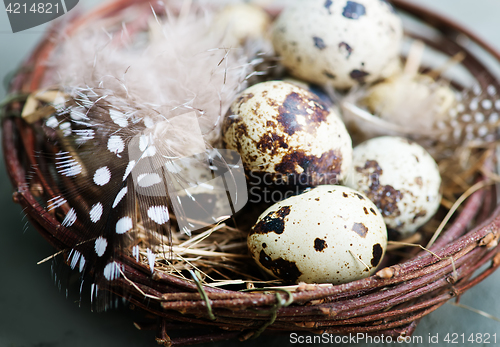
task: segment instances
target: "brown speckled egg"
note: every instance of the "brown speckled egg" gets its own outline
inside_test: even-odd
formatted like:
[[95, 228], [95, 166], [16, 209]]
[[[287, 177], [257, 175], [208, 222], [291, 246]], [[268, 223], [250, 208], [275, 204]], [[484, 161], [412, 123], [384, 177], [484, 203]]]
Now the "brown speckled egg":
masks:
[[260, 267], [268, 273], [289, 283], [305, 282], [310, 283], [345, 283], [366, 277], [374, 272], [384, 255], [387, 243], [387, 231], [382, 217], [376, 206], [365, 196], [348, 187], [324, 185], [315, 188], [303, 194], [291, 197], [273, 205], [261, 215], [248, 236], [248, 246], [251, 254]]
[[395, 230], [402, 236], [406, 236], [414, 232], [435, 214], [440, 204], [441, 198], [440, 190], [441, 178], [437, 164], [428, 152], [421, 146], [404, 138], [392, 136], [383, 136], [366, 141], [354, 148], [352, 172], [347, 181], [348, 185], [366, 195], [377, 205], [383, 216], [388, 228]]
[[273, 44], [277, 53], [282, 57], [282, 63], [295, 77], [319, 84], [330, 84], [337, 88], [345, 89], [364, 82], [370, 82], [389, 76], [399, 69], [399, 55], [402, 39], [402, 22], [388, 2], [380, 0], [336, 0], [332, 1], [318, 0], [291, 2], [276, 20], [273, 32]]
[[301, 87], [282, 81], [269, 81], [252, 86], [239, 95], [228, 111], [222, 126], [223, 146], [228, 149], [236, 150], [241, 156], [246, 171], [255, 174], [269, 174], [274, 181], [299, 182], [304, 185], [335, 184], [344, 178], [350, 167], [352, 159], [352, 145], [350, 137], [340, 117], [316, 95]]

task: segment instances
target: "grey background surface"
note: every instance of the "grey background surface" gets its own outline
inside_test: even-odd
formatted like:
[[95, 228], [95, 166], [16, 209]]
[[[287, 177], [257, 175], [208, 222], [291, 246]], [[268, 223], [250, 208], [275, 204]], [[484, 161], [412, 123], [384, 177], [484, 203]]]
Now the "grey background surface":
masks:
[[[20, 208], [11, 201], [11, 190], [2, 159], [0, 171], [0, 347], [76, 347], [155, 346], [154, 333], [135, 330], [132, 323], [134, 318], [129, 311], [113, 311], [105, 313], [91, 313], [88, 305], [78, 306], [76, 294], [66, 298], [53, 283], [50, 270], [50, 262], [42, 265], [35, 265], [38, 261], [52, 254], [53, 250], [26, 221]], [[500, 0], [411, 0], [416, 3], [429, 7], [465, 25], [500, 50]], [[448, 345], [443, 340], [446, 333], [469, 334], [482, 333], [497, 334], [497, 342], [500, 346], [500, 323], [451, 304], [447, 304], [423, 319], [417, 329], [415, 336], [422, 336], [425, 346], [429, 335], [439, 335], [440, 346]], [[12, 35], [4, 8], [0, 4], [0, 75], [2, 79], [9, 75], [27, 55], [39, 39], [47, 25], [42, 26]], [[466, 293], [461, 299], [461, 303], [500, 317], [500, 271]], [[262, 336], [256, 340], [242, 343], [236, 341], [213, 344], [209, 346], [257, 346], [292, 345], [288, 336], [274, 337]], [[94, 0], [81, 0], [76, 9], [92, 6], [99, 2]], [[465, 346], [480, 346], [488, 344], [465, 342]], [[5, 91], [3, 84], [0, 88], [0, 99], [4, 99]], [[418, 344], [404, 344], [409, 346]]]

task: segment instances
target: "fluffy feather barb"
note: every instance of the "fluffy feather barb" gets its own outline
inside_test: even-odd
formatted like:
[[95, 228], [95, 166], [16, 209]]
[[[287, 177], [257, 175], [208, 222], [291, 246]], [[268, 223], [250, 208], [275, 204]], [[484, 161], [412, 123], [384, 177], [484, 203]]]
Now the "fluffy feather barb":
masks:
[[[191, 110], [196, 111], [203, 135], [210, 142], [217, 138], [219, 121], [237, 92], [243, 88], [246, 76], [251, 72], [251, 59], [242, 48], [231, 48], [223, 47], [221, 33], [213, 29], [213, 14], [205, 9], [192, 10], [180, 18], [169, 14], [163, 19], [155, 13], [153, 9], [144, 7], [137, 11], [133, 17], [110, 27], [109, 22], [98, 22], [69, 38], [64, 39], [61, 47], [49, 62], [54, 73], [45, 81], [45, 85], [56, 85], [68, 87], [70, 94], [75, 94], [75, 88], [90, 89], [97, 93], [104, 90], [127, 103], [134, 104], [139, 108], [149, 110], [149, 114], [156, 118], [168, 119]], [[165, 8], [166, 13], [173, 13], [175, 8]]]

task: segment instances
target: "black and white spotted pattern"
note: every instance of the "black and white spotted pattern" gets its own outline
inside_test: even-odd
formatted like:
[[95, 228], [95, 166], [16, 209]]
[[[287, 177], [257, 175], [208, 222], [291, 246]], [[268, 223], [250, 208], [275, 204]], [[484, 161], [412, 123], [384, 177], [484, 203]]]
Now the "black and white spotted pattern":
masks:
[[460, 144], [479, 145], [496, 141], [500, 138], [500, 94], [497, 86], [490, 84], [486, 88], [482, 88], [478, 85], [466, 90], [457, 96], [457, 103], [448, 111], [449, 119], [449, 125], [444, 124], [438, 124], [438, 127], [442, 128], [450, 126], [452, 132], [448, 135], [444, 135], [443, 141]]
[[[96, 299], [99, 288], [95, 283], [114, 280], [121, 276], [122, 265], [115, 255], [119, 248], [139, 261], [140, 256], [136, 238], [139, 227], [146, 232], [152, 246], [158, 234], [169, 236], [170, 228], [170, 214], [173, 205], [182, 212], [181, 198], [172, 200], [173, 192], [198, 184], [181, 173], [182, 169], [173, 160], [175, 155], [160, 136], [155, 135], [155, 127], [158, 121], [166, 121], [161, 115], [149, 113], [137, 107], [132, 107], [104, 91], [89, 90], [80, 90], [53, 114], [45, 119], [40, 130], [44, 146], [37, 155], [44, 164], [36, 168], [53, 183], [54, 195], [46, 198], [45, 209], [56, 216], [60, 220], [62, 240], [66, 231], [78, 235], [77, 240], [71, 241], [65, 253], [65, 261], [73, 269], [82, 273], [91, 273], [94, 278], [91, 297]], [[148, 264], [153, 272], [157, 255], [148, 247], [145, 256]], [[190, 195], [192, 201], [197, 200]]]

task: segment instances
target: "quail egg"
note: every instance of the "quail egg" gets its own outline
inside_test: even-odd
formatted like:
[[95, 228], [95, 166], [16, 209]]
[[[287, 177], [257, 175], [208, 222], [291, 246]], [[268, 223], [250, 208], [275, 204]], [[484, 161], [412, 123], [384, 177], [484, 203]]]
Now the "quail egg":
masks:
[[386, 136], [368, 140], [354, 148], [352, 172], [346, 184], [363, 193], [374, 202], [381, 212], [388, 227], [396, 231], [401, 236], [408, 236], [429, 220], [436, 212], [440, 204], [441, 197], [440, 190], [441, 178], [437, 164], [428, 152], [421, 146], [402, 137]]
[[322, 184], [336, 184], [345, 177], [350, 167], [352, 158], [352, 143], [344, 124], [336, 112], [331, 109], [318, 96], [303, 88], [283, 81], [268, 81], [253, 86], [245, 90], [232, 104], [222, 124], [222, 139], [224, 148], [235, 150], [240, 154], [246, 171], [255, 174], [271, 174], [273, 182], [280, 181], [311, 186]]
[[214, 26], [213, 31], [224, 34], [224, 44], [230, 46], [236, 46], [244, 43], [247, 38], [256, 39], [262, 38], [266, 35], [271, 23], [270, 16], [260, 7], [254, 4], [240, 3], [236, 3], [224, 7], [214, 18]]
[[286, 7], [275, 22], [272, 41], [276, 51], [281, 57], [283, 65], [296, 77], [313, 83], [328, 84], [340, 89], [349, 88], [361, 82], [371, 82], [391, 75], [400, 68], [399, 55], [402, 39], [402, 22], [388, 2], [379, 0], [326, 0], [310, 0], [306, 1], [294, 2]]
[[365, 196], [350, 188], [342, 186], [323, 185], [299, 195], [291, 197], [273, 205], [261, 215], [248, 236], [248, 245], [251, 255], [264, 271], [289, 283], [305, 282], [310, 283], [344, 283], [366, 277], [374, 272], [384, 255], [387, 243], [387, 231], [382, 216], [375, 205]]

